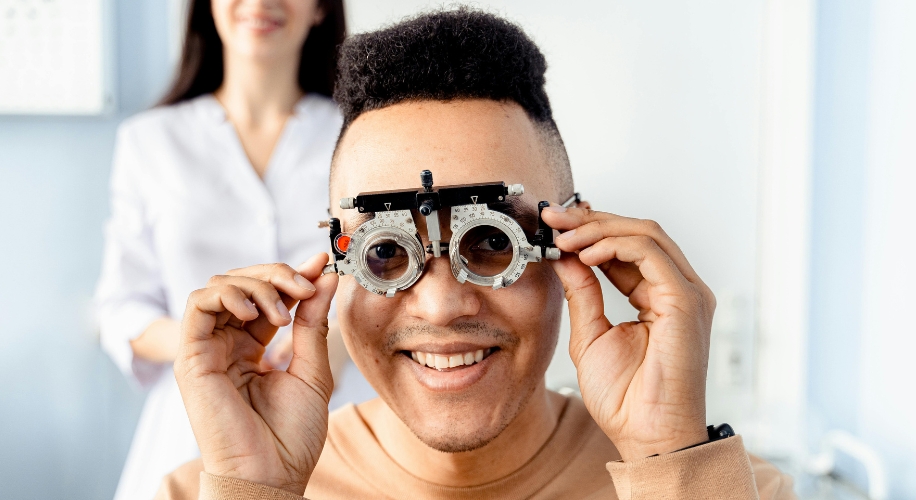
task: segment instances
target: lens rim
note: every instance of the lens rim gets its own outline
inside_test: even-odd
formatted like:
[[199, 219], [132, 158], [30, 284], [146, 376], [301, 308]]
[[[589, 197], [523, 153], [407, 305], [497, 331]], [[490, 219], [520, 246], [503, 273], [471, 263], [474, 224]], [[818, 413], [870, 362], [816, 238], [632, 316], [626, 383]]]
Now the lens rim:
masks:
[[[425, 253], [412, 216], [409, 210], [376, 213], [374, 218], [364, 223], [351, 234], [352, 239], [345, 258], [340, 262], [339, 267], [344, 275], [352, 275], [363, 288], [378, 295], [393, 296], [396, 291], [402, 291], [414, 284], [421, 277], [425, 264]], [[366, 257], [368, 250], [381, 241], [393, 241], [406, 250], [408, 258], [408, 264], [404, 274], [394, 280], [384, 280], [375, 275], [369, 267]]]
[[[540, 261], [540, 255], [536, 248], [529, 243], [520, 225], [513, 219], [505, 214], [490, 209], [485, 205], [471, 205], [452, 206], [450, 223], [452, 234], [449, 245], [449, 255], [452, 272], [455, 278], [462, 283], [466, 281], [481, 286], [485, 286], [497, 289], [509, 286], [520, 278], [529, 262]], [[500, 230], [509, 237], [513, 250], [512, 259], [504, 271], [492, 276], [482, 276], [472, 271], [463, 261], [460, 254], [460, 243], [470, 230], [483, 225], [491, 226]]]

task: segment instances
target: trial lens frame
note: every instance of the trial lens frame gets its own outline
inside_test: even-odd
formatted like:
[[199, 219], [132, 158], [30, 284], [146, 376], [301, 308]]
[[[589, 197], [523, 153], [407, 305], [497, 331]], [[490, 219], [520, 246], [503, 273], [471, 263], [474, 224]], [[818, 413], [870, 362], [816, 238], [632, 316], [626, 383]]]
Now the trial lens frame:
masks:
[[[433, 188], [432, 172], [425, 170], [420, 175], [422, 188], [418, 190], [401, 190], [360, 193], [356, 198], [342, 198], [339, 205], [343, 209], [355, 209], [362, 213], [374, 213], [375, 217], [363, 224], [351, 234], [342, 233], [340, 219], [332, 218], [318, 226], [329, 227], [333, 261], [325, 267], [324, 273], [334, 272], [340, 275], [352, 275], [359, 284], [371, 292], [389, 297], [413, 285], [422, 276], [427, 253], [440, 258], [444, 249], [448, 250], [453, 275], [461, 283], [468, 281], [474, 284], [499, 289], [514, 283], [521, 275], [527, 263], [559, 259], [560, 253], [553, 240], [553, 231], [541, 218], [541, 211], [550, 204], [546, 201], [538, 202], [538, 227], [530, 242], [517, 222], [507, 215], [489, 208], [487, 204], [503, 202], [510, 196], [521, 196], [525, 189], [520, 183], [507, 186], [503, 182], [457, 185]], [[468, 260], [459, 253], [459, 245], [465, 235], [477, 226], [491, 226], [502, 232], [511, 243], [513, 252], [511, 261], [503, 271], [491, 276], [478, 275], [468, 267]], [[366, 260], [366, 250], [381, 241], [392, 243], [404, 249], [409, 262], [403, 275], [388, 279], [379, 278], [369, 267]], [[439, 214], [442, 207], [451, 207], [450, 228], [452, 232], [451, 242], [442, 242]], [[412, 210], [416, 210], [425, 218], [430, 244], [424, 248], [413, 220]], [[562, 204], [567, 207], [580, 201], [579, 193], [576, 193]]]

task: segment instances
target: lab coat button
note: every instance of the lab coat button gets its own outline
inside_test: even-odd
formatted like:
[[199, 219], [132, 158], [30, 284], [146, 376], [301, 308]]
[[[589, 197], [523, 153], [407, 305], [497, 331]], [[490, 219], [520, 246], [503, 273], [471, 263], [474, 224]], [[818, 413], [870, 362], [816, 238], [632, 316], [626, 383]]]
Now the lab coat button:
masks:
[[268, 227], [273, 225], [273, 217], [270, 215], [266, 214], [262, 214], [262, 215], [258, 217], [258, 222], [261, 226]]

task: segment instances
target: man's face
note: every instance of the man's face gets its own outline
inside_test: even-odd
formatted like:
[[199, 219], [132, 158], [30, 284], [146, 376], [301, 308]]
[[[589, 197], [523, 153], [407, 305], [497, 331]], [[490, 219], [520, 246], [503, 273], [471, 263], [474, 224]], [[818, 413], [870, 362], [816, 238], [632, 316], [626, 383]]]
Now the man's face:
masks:
[[[546, 262], [529, 264], [521, 278], [509, 287], [497, 290], [455, 280], [446, 257], [428, 259], [423, 276], [412, 287], [389, 298], [370, 293], [348, 276], [342, 278], [337, 292], [338, 314], [345, 341], [355, 363], [394, 413], [427, 445], [443, 451], [466, 451], [485, 445], [506, 428], [524, 407], [533, 391], [541, 385], [557, 341], [563, 292], [557, 277]], [[537, 201], [559, 201], [537, 131], [520, 105], [486, 100], [464, 100], [451, 102], [424, 101], [404, 103], [363, 114], [349, 128], [338, 149], [331, 189], [332, 201], [370, 191], [418, 188], [420, 170], [432, 170], [436, 186], [485, 182], [523, 183], [526, 191], [515, 208], [529, 212], [519, 221], [529, 236], [535, 229]], [[441, 371], [421, 365], [411, 358], [412, 351], [451, 357], [480, 351], [490, 354], [483, 361]], [[353, 232], [358, 226], [358, 212], [336, 209], [333, 216], [341, 218], [344, 232]], [[450, 237], [447, 206], [441, 212], [443, 242]], [[413, 215], [426, 246], [424, 218]]]

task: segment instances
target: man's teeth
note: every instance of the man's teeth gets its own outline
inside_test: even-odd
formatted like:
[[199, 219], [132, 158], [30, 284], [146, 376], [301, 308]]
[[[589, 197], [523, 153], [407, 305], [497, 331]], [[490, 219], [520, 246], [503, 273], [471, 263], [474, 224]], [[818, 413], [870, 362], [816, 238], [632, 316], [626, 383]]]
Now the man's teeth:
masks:
[[439, 370], [467, 365], [472, 365], [481, 361], [486, 355], [490, 354], [491, 349], [488, 348], [460, 354], [456, 354], [448, 356], [416, 351], [411, 351], [411, 356], [413, 360], [422, 365]]

